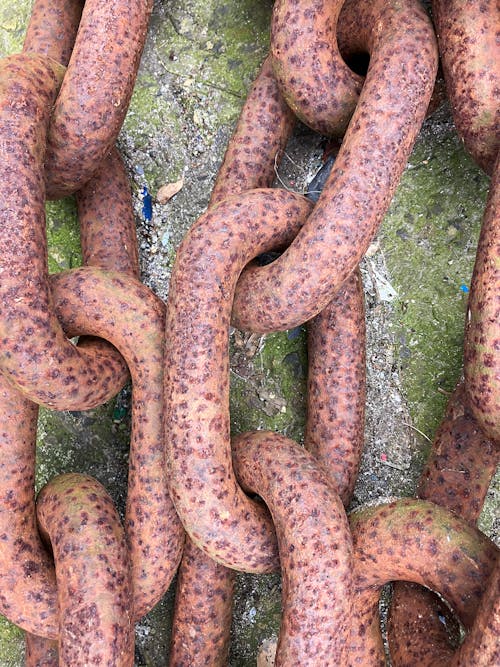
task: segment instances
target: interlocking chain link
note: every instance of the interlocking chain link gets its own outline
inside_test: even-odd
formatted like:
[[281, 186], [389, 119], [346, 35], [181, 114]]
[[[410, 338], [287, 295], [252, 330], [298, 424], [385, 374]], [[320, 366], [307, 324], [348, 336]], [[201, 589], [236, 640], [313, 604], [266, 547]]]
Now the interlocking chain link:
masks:
[[[366, 379], [363, 292], [358, 265], [384, 217], [430, 103], [438, 62], [437, 44], [431, 22], [417, 0], [277, 1], [273, 12], [271, 50], [248, 96], [214, 188], [208, 209], [192, 227], [178, 249], [167, 306], [140, 281], [130, 186], [115, 142], [129, 104], [152, 7], [152, 0], [36, 0], [22, 53], [0, 61], [0, 537], [0, 612], [27, 632], [27, 666], [134, 665], [134, 625], [167, 591], [179, 564], [170, 665], [226, 665], [235, 571], [260, 573], [282, 569], [283, 612], [275, 665], [384, 665], [385, 653], [379, 626], [380, 589], [388, 582], [411, 581], [442, 593], [469, 634], [461, 649], [452, 652], [439, 625], [419, 619], [424, 610], [442, 609], [436, 598], [415, 588], [397, 587], [389, 624], [389, 642], [394, 665], [493, 664], [498, 654], [498, 549], [474, 526], [498, 459], [500, 399], [499, 381], [498, 97], [495, 86], [494, 4], [435, 0], [434, 9], [445, 78], [459, 132], [480, 166], [494, 175], [478, 248], [465, 333], [464, 380], [452, 397], [418, 489], [419, 498], [395, 501], [347, 515], [362, 452]], [[270, 333], [307, 322], [309, 354], [308, 409], [304, 449], [280, 434], [263, 431], [230, 435], [228, 347], [230, 324], [249, 331]], [[133, 390], [128, 483], [124, 526], [104, 487], [87, 475], [67, 474], [51, 480], [34, 500], [37, 408], [82, 410], [99, 405], [120, 391], [130, 372]], [[318, 132], [344, 138], [317, 203], [271, 185], [297, 116]], [[84, 267], [48, 276], [44, 200], [76, 193]], [[370, 56], [366, 78], [350, 69], [360, 55]], [[450, 483], [449, 465], [464, 469], [464, 478]], [[281, 255], [270, 264], [253, 259], [272, 251]]]

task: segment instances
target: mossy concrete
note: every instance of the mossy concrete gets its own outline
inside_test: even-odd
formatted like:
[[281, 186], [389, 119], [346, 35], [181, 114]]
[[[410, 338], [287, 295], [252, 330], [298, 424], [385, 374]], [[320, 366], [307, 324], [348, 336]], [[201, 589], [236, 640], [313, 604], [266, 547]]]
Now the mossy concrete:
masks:
[[416, 426], [432, 437], [443, 412], [448, 393], [452, 391], [460, 375], [464, 326], [468, 293], [481, 221], [489, 184], [489, 180], [477, 167], [465, 152], [447, 113], [443, 111], [426, 123], [419, 137], [381, 230], [380, 241], [397, 296], [394, 303], [397, 320], [400, 326], [399, 349], [403, 382], [410, 409]]
[[[466, 297], [488, 182], [465, 153], [455, 133], [446, 108], [426, 122], [379, 235], [362, 270], [365, 281], [369, 337], [368, 366], [371, 386], [366, 449], [354, 505], [385, 495], [411, 495], [425, 453], [431, 438], [460, 370]], [[215, 175], [245, 94], [267, 51], [271, 2], [174, 0], [156, 3], [137, 84], [119, 142], [130, 173], [136, 208], [143, 280], [164, 299], [176, 249], [187, 229], [206, 207]], [[306, 348], [304, 328], [262, 337], [231, 331], [231, 425], [233, 433], [256, 428], [276, 429], [301, 443], [305, 417]], [[41, 411], [38, 441], [38, 487], [58, 472], [79, 471], [94, 475], [110, 490], [123, 516], [126, 487], [128, 437], [130, 421], [130, 388], [126, 388], [114, 402], [87, 413], [57, 413]], [[232, 633], [231, 666], [253, 666], [260, 642], [279, 631], [280, 587], [278, 575], [255, 577], [244, 575], [238, 577]], [[78, 265], [81, 261], [74, 201], [70, 198], [47, 205], [50, 271], [57, 271]], [[166, 663], [171, 619], [172, 591], [137, 627], [136, 665], [153, 667]], [[299, 127], [298, 140], [287, 149], [287, 166], [296, 176], [282, 179], [288, 186], [301, 191], [320, 162], [321, 140]], [[21, 48], [31, 1], [21, 0], [14, 4], [0, 0], [0, 54], [14, 53]], [[22, 666], [23, 642], [20, 632], [0, 618], [0, 667]], [[491, 534], [499, 533], [496, 524], [499, 483], [491, 489], [482, 525]], [[168, 204], [160, 205], [154, 198], [159, 186], [184, 177], [184, 187]], [[145, 191], [152, 197], [152, 217], [143, 208]], [[381, 453], [394, 468], [384, 466]]]

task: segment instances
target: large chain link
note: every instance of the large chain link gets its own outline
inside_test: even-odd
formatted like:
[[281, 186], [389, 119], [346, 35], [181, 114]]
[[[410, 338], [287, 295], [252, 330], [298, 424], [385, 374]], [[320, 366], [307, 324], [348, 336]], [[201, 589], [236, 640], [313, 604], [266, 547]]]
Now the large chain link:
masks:
[[[464, 380], [452, 397], [414, 500], [401, 500], [347, 514], [362, 451], [366, 379], [363, 295], [358, 265], [384, 217], [430, 103], [437, 69], [437, 44], [432, 24], [417, 0], [277, 1], [273, 10], [271, 51], [248, 96], [213, 190], [210, 205], [179, 246], [167, 306], [140, 282], [131, 193], [124, 166], [114, 145], [130, 101], [152, 5], [152, 1], [36, 0], [22, 53], [0, 61], [0, 371], [0, 612], [28, 633], [26, 665], [134, 665], [133, 625], [162, 598], [179, 566], [170, 665], [226, 665], [235, 572], [283, 572], [283, 613], [275, 665], [384, 665], [385, 659], [378, 612], [381, 586], [394, 581], [411, 581], [442, 593], [469, 634], [459, 651], [450, 650], [441, 627], [420, 617], [443, 606], [420, 588], [396, 587], [388, 634], [394, 665], [493, 665], [498, 655], [498, 549], [474, 526], [498, 458], [500, 399], [499, 376], [498, 101], [494, 54], [494, 4], [435, 0], [434, 11], [445, 77], [458, 129], [478, 163], [493, 176], [474, 269], [465, 338]], [[230, 437], [228, 344], [230, 324], [249, 331], [271, 332], [308, 322], [308, 409], [304, 449], [280, 434], [261, 431]], [[133, 396], [127, 499], [124, 528], [104, 487], [86, 475], [67, 474], [51, 480], [34, 500], [37, 407], [84, 410], [101, 404], [119, 391], [130, 372]], [[297, 117], [321, 133], [344, 138], [318, 202], [270, 186]], [[76, 192], [84, 267], [48, 276], [44, 199], [57, 198]], [[349, 69], [362, 54], [370, 56], [366, 78]], [[270, 264], [251, 261], [272, 250], [282, 255]], [[448, 473], [456, 467], [465, 473], [456, 483]]]

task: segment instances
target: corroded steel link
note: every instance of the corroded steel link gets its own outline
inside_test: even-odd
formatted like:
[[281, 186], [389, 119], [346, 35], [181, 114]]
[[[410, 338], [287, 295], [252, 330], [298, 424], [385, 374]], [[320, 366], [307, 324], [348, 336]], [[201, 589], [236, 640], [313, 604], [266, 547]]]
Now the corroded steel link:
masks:
[[26, 633], [26, 644], [25, 667], [59, 667], [58, 646], [58, 642], [53, 640], [47, 639]]
[[446, 510], [426, 501], [405, 499], [388, 504], [361, 510], [349, 516], [354, 546], [354, 590], [351, 634], [348, 664], [363, 667], [385, 667], [386, 662], [379, 624], [379, 597], [382, 586], [391, 581], [413, 581], [441, 593], [455, 611], [467, 630], [472, 626], [489, 579], [498, 561], [499, 550], [486, 536]]
[[500, 152], [495, 163], [487, 204], [482, 224], [471, 285], [465, 331], [464, 354], [465, 387], [470, 406], [474, 416], [487, 436], [500, 447], [500, 250]]
[[[428, 18], [418, 0], [373, 0], [369, 2], [365, 0], [279, 0], [274, 4], [271, 33], [271, 51], [275, 75], [286, 100], [296, 115], [305, 123], [320, 133], [340, 137], [345, 132], [358, 101], [364, 79], [350, 69], [340, 54], [337, 38], [337, 26], [342, 8], [341, 22], [354, 22], [354, 29], [347, 30], [342, 26], [343, 33], [349, 36], [351, 55], [370, 54], [370, 70], [374, 67], [375, 50], [370, 42], [380, 40], [387, 49], [386, 54], [395, 48], [400, 60], [413, 64], [421, 57], [420, 49], [428, 40]], [[400, 86], [406, 73], [403, 66], [400, 71], [386, 72]]]
[[[187, 538], [178, 574], [170, 652], [170, 665], [225, 667], [228, 662], [228, 657], [235, 571], [216, 562]], [[267, 58], [264, 63], [251, 89], [241, 112], [237, 126], [230, 142], [216, 180], [209, 206], [214, 205], [229, 196], [262, 186], [270, 186], [275, 176], [275, 168], [293, 127], [294, 117], [279, 92]]]
[[[126, 523], [134, 583], [134, 612], [137, 619], [152, 608], [168, 588], [180, 560], [184, 538], [184, 534], [168, 494], [162, 424], [162, 357], [164, 341], [164, 305], [146, 286], [123, 274], [106, 274], [94, 268], [84, 268], [51, 276], [51, 283], [55, 309], [69, 335], [102, 335], [120, 350], [130, 367], [133, 385], [132, 428], [129, 461], [129, 485], [127, 498]], [[5, 558], [0, 561], [1, 590], [13, 593], [1, 598], [2, 613], [21, 627], [38, 635], [57, 638], [56, 593], [51, 563], [39, 541], [34, 521], [34, 474], [37, 407], [21, 396], [0, 375], [1, 385], [0, 424], [2, 424], [1, 456], [2, 505], [0, 509], [0, 530]]]
[[9, 381], [33, 401], [56, 409], [85, 409], [103, 403], [116, 393], [116, 379], [123, 376], [123, 362], [115, 355], [104, 354], [99, 350], [78, 350], [65, 336], [53, 312], [49, 293], [45, 228], [43, 171], [46, 131], [52, 102], [63, 74], [63, 67], [43, 57], [30, 54], [22, 54], [6, 58], [0, 64], [2, 86], [0, 108], [0, 179], [2, 183], [0, 198], [0, 276], [0, 366]]
[[327, 307], [308, 324], [308, 360], [307, 415], [305, 435], [305, 446], [326, 469], [345, 506], [349, 503], [356, 481], [364, 438], [364, 422], [366, 393], [365, 326], [363, 289], [359, 271], [355, 271], [348, 279], [338, 294]]
[[114, 145], [128, 108], [145, 39], [153, 0], [86, 0], [74, 47], [65, 77], [53, 111], [48, 140], [45, 174], [48, 198], [59, 198], [77, 191], [94, 175], [105, 157]]
[[303, 122], [322, 134], [340, 136], [344, 134], [359, 97], [364, 79], [351, 70], [344, 61], [337, 46], [337, 23], [344, 0], [278, 0], [274, 4], [271, 27], [271, 54], [273, 70], [285, 98], [291, 109]]
[[133, 278], [122, 273], [108, 273], [89, 267], [52, 275], [51, 282], [55, 311], [69, 336], [85, 334], [101, 336], [113, 344], [121, 352], [129, 367], [132, 378], [132, 428], [130, 446], [128, 487], [125, 523], [131, 558], [134, 587], [134, 618], [139, 619], [157, 603], [169, 586], [180, 561], [184, 540], [184, 532], [176, 514], [168, 492], [164, 445], [162, 392], [165, 307], [162, 301], [147, 287]]
[[474, 526], [479, 518], [488, 489], [500, 458], [500, 451], [491, 441], [487, 439], [467, 407], [463, 384], [459, 384], [450, 400], [445, 417], [435, 437], [430, 455], [423, 472], [417, 488], [417, 497], [431, 501], [453, 512]]
[[[395, 655], [391, 644], [391, 663], [396, 666], [441, 667], [445, 666], [454, 667], [493, 667], [500, 662], [500, 594], [499, 581], [500, 565], [498, 562], [480, 602], [475, 620], [470, 632], [458, 650], [454, 649], [448, 642], [446, 628], [441, 619], [445, 618], [449, 611], [440, 599], [429, 590], [415, 587], [420, 594], [409, 600], [402, 597], [397, 597], [395, 609], [398, 617], [409, 625], [404, 634], [404, 638], [412, 643], [411, 632], [413, 628], [421, 642], [421, 647], [426, 649], [424, 653], [413, 650], [403, 657], [407, 660], [402, 661], [399, 653]], [[414, 607], [406, 606], [409, 601]], [[403, 645], [403, 636], [401, 638], [401, 649]], [[402, 584], [407, 588], [410, 584]], [[422, 594], [427, 593], [428, 599]], [[424, 602], [423, 606], [418, 604]]]
[[260, 431], [241, 435], [233, 443], [234, 466], [238, 478], [245, 489], [261, 496], [271, 512], [278, 540], [282, 573], [282, 602], [283, 611], [275, 666], [300, 665], [312, 667], [345, 664], [352, 600], [352, 549], [349, 528], [342, 502], [313, 457], [295, 443], [276, 433]]
[[237, 126], [228, 146], [222, 165], [219, 170], [210, 201], [211, 206], [232, 195], [245, 190], [271, 186], [275, 176], [276, 163], [281, 161], [282, 154], [295, 124], [295, 118], [283, 98], [276, 83], [268, 57], [264, 62], [258, 76], [254, 82], [241, 111]]
[[[418, 3], [411, 1], [398, 4], [398, 12], [391, 3], [364, 0], [360, 3], [359, 28], [371, 58], [369, 71], [355, 111], [333, 168], [318, 202], [307, 223], [284, 254], [268, 266], [247, 268], [240, 278], [233, 307], [233, 325], [243, 330], [266, 332], [290, 328], [310, 319], [324, 308], [358, 264], [383, 218], [399, 180], [428, 106], [437, 69], [437, 49], [432, 26]], [[411, 30], [412, 40], [404, 40], [400, 23], [402, 19]]]
[[83, 264], [87, 266], [94, 266], [105, 270], [121, 272], [139, 278], [140, 272], [132, 195], [128, 177], [123, 161], [116, 147], [113, 147], [110, 153], [105, 157], [101, 167], [97, 173], [76, 195]]
[[37, 499], [37, 517], [42, 534], [50, 543], [54, 556], [60, 618], [59, 653], [59, 667], [83, 667], [94, 663], [116, 667], [133, 667], [134, 643], [132, 580], [125, 533], [112, 500], [102, 485], [90, 477], [74, 473], [57, 476], [42, 489]]
[[[82, 252], [84, 265], [94, 265], [108, 270], [127, 271], [139, 277], [138, 254], [132, 200], [125, 169], [115, 147], [97, 175], [77, 193]], [[80, 0], [58, 0], [52, 3], [45, 0], [35, 0], [24, 44], [24, 52], [48, 56], [66, 66], [69, 61], [78, 29], [84, 2]], [[113, 357], [112, 364], [119, 364], [121, 360], [111, 346], [83, 337], [78, 343], [79, 347], [92, 351], [97, 349]], [[115, 375], [115, 388], [116, 394], [130, 376], [123, 362], [121, 372]], [[113, 216], [112, 231], [109, 224], [109, 215]]]
[[300, 195], [280, 190], [253, 190], [225, 200], [205, 213], [191, 229], [179, 247], [170, 283], [166, 328], [168, 332], [165, 353], [165, 426], [168, 469], [171, 476], [171, 495], [183, 525], [194, 543], [217, 561], [241, 571], [266, 572], [278, 567], [277, 545], [272, 539], [271, 520], [263, 508], [245, 496], [235, 479], [231, 464], [229, 418], [229, 386], [228, 349], [229, 321], [236, 281], [243, 266], [256, 255], [285, 244], [294, 237], [310, 210], [310, 203]]
[[[500, 561], [496, 567], [491, 577], [486, 591], [482, 598], [472, 629], [453, 659], [450, 667], [491, 667], [500, 664]], [[440, 667], [440, 664], [436, 662], [432, 667]]]
[[[479, 517], [490, 482], [496, 470], [500, 455], [494, 444], [487, 440], [465, 404], [464, 386], [462, 382], [456, 389], [448, 404], [445, 416], [435, 436], [429, 458], [422, 473], [417, 490], [417, 496], [450, 510], [473, 526]], [[450, 660], [454, 652], [445, 625], [439, 620], [439, 616], [448, 616], [440, 599], [426, 590], [403, 583], [394, 585], [388, 625], [388, 637], [392, 662], [395, 667], [410, 667], [416, 664], [425, 667], [436, 664], [437, 660]], [[452, 631], [456, 630], [454, 619], [450, 619], [448, 623]]]
[[406, 582], [398, 582], [393, 585], [393, 592], [387, 629], [391, 663], [395, 667], [415, 667], [433, 667], [437, 663], [444, 666], [450, 663], [460, 639], [460, 628], [457, 619], [440, 597], [430, 590], [419, 585]]
[[37, 530], [35, 512], [35, 455], [38, 406], [25, 398], [0, 374], [0, 539], [2, 545], [0, 563], [0, 613], [18, 626], [33, 633], [56, 639], [58, 635], [57, 604], [55, 578], [52, 561], [41, 542]]
[[[341, 499], [347, 504], [355, 482], [364, 436], [365, 369], [365, 329], [362, 285], [359, 273], [355, 272], [339, 295], [309, 325], [308, 347], [309, 351], [308, 416], [306, 425], [305, 446], [326, 465], [335, 482]], [[212, 205], [228, 196], [264, 185], [269, 187], [274, 179], [276, 165], [292, 129], [293, 118], [280, 93], [267, 58], [252, 88], [240, 115], [237, 128], [230, 142], [211, 197]], [[349, 377], [350, 389], [346, 389], [346, 400], [337, 405], [339, 385], [343, 376]], [[254, 160], [260, 161], [261, 167], [257, 172]]]
[[[76, 195], [83, 265], [93, 266], [106, 270], [123, 272], [139, 279], [140, 273], [134, 211], [131, 191], [126, 170], [118, 150], [115, 146], [105, 159], [99, 171]], [[114, 357], [118, 356], [117, 363], [122, 359], [112, 345], [104, 341], [99, 341], [92, 337], [81, 337], [78, 342], [78, 348], [98, 350]], [[115, 374], [115, 390], [117, 394], [129, 378], [128, 368], [123, 360], [121, 374]]]
[[229, 649], [234, 585], [236, 572], [217, 563], [194, 545], [191, 540], [187, 539], [177, 577], [177, 582], [169, 660], [170, 667], [195, 667], [199, 666], [224, 667], [229, 664]]
[[76, 36], [85, 0], [35, 0], [33, 6], [23, 48], [24, 53], [34, 53], [51, 58], [64, 66], [68, 65]]
[[500, 79], [500, 44], [498, 40], [498, 27], [500, 23], [500, 7], [497, 0], [433, 0], [432, 5], [446, 87], [456, 128], [466, 147], [477, 163], [485, 172], [491, 175], [500, 144], [500, 112], [499, 101]]

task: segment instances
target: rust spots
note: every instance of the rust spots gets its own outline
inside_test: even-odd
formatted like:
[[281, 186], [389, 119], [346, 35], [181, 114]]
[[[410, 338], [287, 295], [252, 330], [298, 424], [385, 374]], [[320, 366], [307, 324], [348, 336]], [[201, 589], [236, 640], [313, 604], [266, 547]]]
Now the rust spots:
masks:
[[[418, 496], [450, 510], [467, 521], [471, 526], [476, 524], [492, 477], [496, 469], [500, 452], [484, 435], [467, 407], [463, 383], [457, 387], [448, 404], [445, 416], [436, 434], [429, 458], [424, 468], [417, 490]], [[456, 621], [438, 597], [422, 587], [399, 583], [394, 586], [388, 629], [388, 637], [393, 664], [398, 667], [413, 664], [447, 664], [455, 650], [450, 640], [457, 639], [459, 631]], [[430, 558], [434, 560], [440, 557], [442, 547], [437, 540], [432, 540], [427, 547]], [[460, 554], [454, 553], [451, 560], [458, 562]]]
[[[59, 655], [60, 665], [99, 664], [108, 666], [132, 667], [134, 648], [132, 597], [132, 579], [125, 534], [112, 501], [102, 486], [92, 478], [76, 474], [66, 474], [55, 478], [41, 490], [37, 500], [37, 516], [41, 529], [51, 542], [55, 564], [60, 615]], [[83, 507], [91, 520], [82, 525], [80, 514]], [[93, 489], [96, 498], [94, 502], [89, 501], [87, 489]]]
[[496, 0], [433, 0], [433, 12], [446, 87], [456, 128], [466, 147], [480, 167], [488, 174], [492, 174], [500, 143], [500, 109], [498, 103], [498, 96], [500, 88], [500, 75], [498, 65], [500, 61], [500, 44], [498, 40], [498, 25], [500, 21], [500, 10]]
[[272, 184], [275, 174], [275, 164], [281, 160], [282, 152], [291, 133], [295, 122], [295, 118], [283, 98], [274, 78], [269, 58], [264, 61], [264, 64], [248, 95], [239, 117], [238, 124], [229, 144], [210, 199], [210, 205], [218, 203], [227, 197], [249, 189], [268, 187]]
[[[437, 45], [430, 21], [418, 2], [388, 2], [381, 1], [356, 3], [356, 30], [370, 54], [370, 67], [356, 107], [335, 163], [318, 202], [308, 220], [288, 249], [273, 263], [264, 267], [251, 266], [243, 272], [236, 289], [232, 317], [233, 324], [240, 329], [262, 333], [292, 328], [310, 319], [323, 309], [358, 264], [380, 224], [398, 183], [429, 103], [437, 70]], [[298, 17], [290, 25], [306, 32]], [[305, 60], [307, 51], [301, 42], [300, 54]], [[299, 14], [304, 5], [293, 5]]]
[[70, 59], [82, 12], [84, 0], [35, 0], [32, 10], [23, 48], [24, 53], [34, 53], [49, 57], [67, 67]]
[[180, 559], [184, 540], [184, 533], [169, 495], [164, 446], [162, 385], [163, 381], [162, 366], [165, 330], [165, 307], [162, 301], [137, 279], [123, 273], [106, 272], [89, 267], [60, 273], [51, 277], [51, 288], [55, 312], [69, 336], [79, 335], [102, 336], [120, 351], [128, 365], [132, 379], [132, 427], [129, 460], [129, 472], [126, 517], [127, 540], [130, 548], [134, 586], [134, 614], [138, 619], [157, 603], [170, 584]]
[[169, 664], [178, 667], [190, 667], [194, 665], [210, 665], [221, 667], [228, 664], [233, 594], [236, 572], [217, 563], [199, 549], [188, 539], [185, 545], [181, 564], [178, 571], [172, 634], [169, 657]]
[[77, 191], [93, 176], [115, 143], [128, 107], [146, 35], [149, 18], [152, 8], [152, 0], [134, 0], [127, 2], [120, 0], [92, 0], [85, 2], [74, 46], [65, 77], [53, 111], [48, 140], [45, 177], [48, 198], [58, 198]]
[[[479, 531], [446, 510], [426, 501], [406, 499], [384, 505], [354, 512], [350, 517], [354, 548], [354, 605], [352, 617], [353, 622], [349, 658], [351, 664], [367, 666], [386, 664], [379, 624], [379, 600], [380, 588], [389, 581], [406, 581], [415, 582], [441, 593], [454, 610], [467, 629], [471, 629], [480, 604], [482, 595], [488, 588], [488, 581], [496, 566], [499, 554], [498, 548]], [[438, 557], [428, 558], [428, 550], [434, 542], [440, 545]], [[426, 526], [425, 530], [414, 531], [415, 519]], [[374, 524], [384, 513], [384, 520]]]
[[[0, 365], [9, 381], [32, 400], [48, 407], [63, 409], [83, 409], [101, 404], [114, 395], [124, 376], [123, 362], [119, 356], [104, 352], [98, 347], [79, 350], [67, 339], [52, 310], [47, 271], [43, 179], [44, 146], [51, 107], [64, 69], [52, 61], [37, 55], [22, 54], [4, 59], [0, 65], [5, 96], [0, 106], [0, 130], [5, 138], [1, 143], [0, 175], [3, 185], [0, 200], [0, 217], [1, 221], [0, 250], [2, 279], [0, 283], [0, 335], [2, 342]], [[18, 105], [21, 100], [24, 111]], [[38, 70], [45, 74], [39, 77]]]
[[237, 437], [233, 444], [234, 465], [238, 478], [245, 489], [261, 496], [270, 510], [277, 536], [283, 577], [283, 612], [275, 665], [302, 665], [311, 667], [324, 664], [343, 664], [346, 659], [352, 600], [352, 549], [350, 532], [342, 502], [311, 455], [293, 442], [278, 434], [263, 431], [244, 434]]
[[[167, 441], [167, 457], [174, 503], [184, 526], [196, 545], [223, 564], [243, 571], [266, 572], [278, 567], [277, 548], [272, 536], [270, 518], [261, 506], [249, 500], [237, 485], [231, 465], [229, 431], [229, 384], [227, 358], [230, 312], [236, 281], [243, 266], [253, 257], [293, 238], [310, 209], [310, 203], [300, 196], [280, 190], [253, 190], [236, 197], [227, 199], [209, 210], [192, 228], [180, 246], [170, 284], [166, 329], [169, 333], [166, 344], [165, 365], [165, 433], [169, 434]], [[209, 471], [219, 468], [225, 483], [221, 486]], [[231, 220], [236, 233], [229, 238], [227, 234], [227, 220]], [[226, 546], [217, 549], [216, 543], [222, 540]], [[189, 472], [185, 469], [184, 462], [189, 463]], [[214, 522], [214, 509], [219, 519]]]
[[464, 348], [464, 360], [465, 388], [471, 410], [486, 435], [500, 447], [500, 329], [499, 325], [500, 309], [500, 153], [495, 163], [488, 199], [483, 219], [472, 280], [465, 333]]
[[365, 341], [364, 300], [360, 274], [357, 270], [348, 279], [343, 287], [327, 307], [308, 324], [308, 360], [307, 415], [305, 438], [305, 446], [326, 469], [345, 506], [349, 504], [356, 480], [364, 438], [364, 419], [366, 394]]

